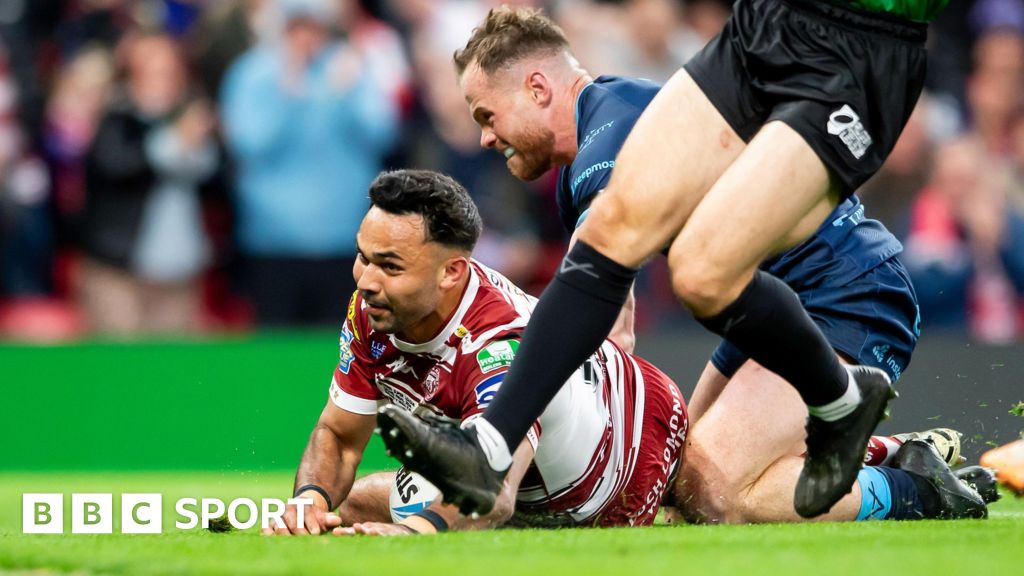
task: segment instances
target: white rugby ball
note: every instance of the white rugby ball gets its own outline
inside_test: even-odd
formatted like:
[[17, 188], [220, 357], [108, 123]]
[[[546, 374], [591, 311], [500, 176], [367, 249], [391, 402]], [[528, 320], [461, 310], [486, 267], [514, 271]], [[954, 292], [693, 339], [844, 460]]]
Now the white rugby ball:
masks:
[[407, 470], [403, 467], [396, 472], [395, 481], [392, 485], [389, 500], [390, 511], [393, 522], [398, 522], [426, 508], [440, 495], [440, 491], [432, 484], [417, 473]]

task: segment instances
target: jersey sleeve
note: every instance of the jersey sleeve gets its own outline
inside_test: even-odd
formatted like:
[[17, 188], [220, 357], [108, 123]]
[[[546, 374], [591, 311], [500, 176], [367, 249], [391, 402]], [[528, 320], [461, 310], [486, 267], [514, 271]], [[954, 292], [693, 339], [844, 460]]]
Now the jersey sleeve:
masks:
[[374, 384], [371, 368], [372, 362], [365, 339], [368, 333], [361, 312], [361, 302], [356, 292], [350, 300], [347, 314], [339, 338], [339, 362], [335, 368], [329, 391], [330, 399], [337, 407], [352, 413], [364, 415], [376, 414], [378, 400], [383, 398]]
[[[515, 338], [492, 341], [475, 353], [463, 356], [453, 372], [453, 379], [462, 386], [462, 421], [467, 422], [480, 416], [485, 410], [498, 392], [518, 351], [519, 340]], [[535, 450], [540, 434], [539, 423], [534, 423], [527, 435]]]

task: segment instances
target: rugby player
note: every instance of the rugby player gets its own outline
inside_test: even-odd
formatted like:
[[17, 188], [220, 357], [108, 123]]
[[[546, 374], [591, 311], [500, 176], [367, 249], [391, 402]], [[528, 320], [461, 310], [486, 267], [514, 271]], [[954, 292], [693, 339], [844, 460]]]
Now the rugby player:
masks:
[[[483, 131], [481, 145], [502, 151], [513, 174], [528, 180], [562, 164], [558, 201], [566, 226], [575, 227], [593, 198], [610, 181], [611, 190], [592, 203], [594, 212], [579, 231], [586, 246], [575, 245], [541, 302], [557, 303], [559, 318], [584, 316], [543, 335], [533, 322], [538, 344], [530, 355], [543, 369], [514, 364], [518, 394], [500, 393], [501, 409], [491, 408], [469, 434], [432, 435], [414, 422], [398, 426], [405, 450], [398, 456], [468, 510], [485, 510], [501, 469], [507, 466], [507, 441], [519, 434], [515, 418], [543, 407], [546, 392], [529, 388], [555, 368], [544, 353], [553, 334], [578, 345], [582, 336], [607, 333], [612, 306], [625, 302], [637, 264], [672, 241], [669, 256], [678, 293], [704, 324], [726, 337], [700, 381], [695, 395], [697, 414], [709, 414], [704, 438], [694, 438], [694, 460], [681, 477], [692, 516], [729, 521], [785, 520], [822, 515], [854, 487], [832, 518], [984, 515], [984, 502], [969, 488], [949, 497], [920, 482], [920, 477], [953, 477], [936, 458], [916, 475], [859, 466], [864, 444], [850, 446], [852, 436], [865, 442], [886, 405], [889, 385], [905, 368], [917, 337], [916, 301], [905, 272], [895, 257], [902, 247], [879, 223], [867, 219], [852, 189], [882, 162], [906, 118], [895, 129], [881, 113], [872, 116], [880, 141], [875, 148], [848, 104], [831, 113], [797, 94], [774, 110], [765, 101], [775, 88], [764, 85], [729, 87], [748, 78], [727, 38], [749, 33], [751, 10], [783, 13], [784, 27], [817, 20], [818, 32], [839, 27], [844, 42], [865, 43], [846, 26], [876, 24], [909, 41], [886, 46], [915, 64], [922, 56], [913, 41], [923, 34], [922, 27], [819, 3], [758, 0], [740, 6], [726, 31], [661, 91], [651, 83], [611, 78], [592, 79], [576, 64], [560, 31], [543, 18], [514, 10], [495, 11], [455, 59], [468, 102]], [[847, 125], [835, 144], [813, 130], [805, 115], [823, 113], [831, 137], [837, 125]], [[807, 169], [780, 172], [771, 157], [772, 147], [791, 162], [807, 162]], [[808, 414], [787, 379], [809, 407], [807, 459], [798, 459], [805, 438], [798, 425]], [[613, 158], [645, 108], [662, 124], [643, 119], [618, 160]], [[893, 502], [914, 502], [911, 507], [867, 505], [877, 493], [891, 494]], [[918, 94], [892, 95], [908, 115]], [[762, 259], [813, 234], [812, 239], [757, 266]], [[844, 146], [870, 164], [866, 169], [841, 154]], [[851, 368], [852, 387], [840, 360], [874, 367]], [[842, 93], [856, 102], [883, 96]], [[830, 372], [834, 398], [822, 396]], [[756, 141], [745, 147], [762, 123], [766, 125]], [[798, 301], [779, 277], [801, 293]], [[653, 166], [640, 156], [667, 161]], [[741, 75], [738, 79], [716, 77], [726, 72]], [[697, 85], [709, 86], [711, 102]], [[692, 211], [690, 223], [673, 239]], [[790, 37], [785, 29], [770, 33]]]
[[[352, 297], [340, 338], [340, 359], [333, 376], [328, 400], [310, 437], [295, 479], [295, 495], [314, 499], [315, 511], [304, 514], [303, 525], [297, 525], [295, 507], [287, 509], [281, 534], [317, 534], [340, 525], [341, 519], [327, 513], [348, 498], [358, 464], [375, 425], [378, 403], [387, 401], [394, 411], [419, 414], [437, 425], [455, 427], [480, 415], [504, 379], [535, 301], [499, 274], [469, 258], [482, 226], [477, 209], [463, 188], [451, 178], [429, 171], [400, 171], [381, 174], [369, 188], [371, 206], [357, 233], [356, 292]], [[485, 516], [473, 519], [460, 516], [457, 509], [439, 502], [393, 526], [386, 523], [360, 524], [353, 529], [380, 535], [494, 527], [514, 518], [520, 524], [551, 526], [643, 526], [652, 523], [684, 445], [687, 423], [685, 404], [677, 386], [655, 367], [606, 341], [572, 374], [517, 449], [496, 506]], [[386, 518], [388, 514], [386, 491], [380, 509], [352, 520]]]

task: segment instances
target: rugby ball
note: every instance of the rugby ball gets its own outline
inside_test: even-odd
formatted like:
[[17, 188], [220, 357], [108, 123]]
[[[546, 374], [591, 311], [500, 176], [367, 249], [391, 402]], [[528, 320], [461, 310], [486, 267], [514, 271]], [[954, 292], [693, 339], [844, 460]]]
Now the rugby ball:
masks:
[[440, 491], [432, 484], [415, 472], [409, 471], [403, 467], [396, 473], [395, 480], [392, 485], [389, 497], [389, 504], [392, 520], [396, 523], [426, 508], [440, 495]]

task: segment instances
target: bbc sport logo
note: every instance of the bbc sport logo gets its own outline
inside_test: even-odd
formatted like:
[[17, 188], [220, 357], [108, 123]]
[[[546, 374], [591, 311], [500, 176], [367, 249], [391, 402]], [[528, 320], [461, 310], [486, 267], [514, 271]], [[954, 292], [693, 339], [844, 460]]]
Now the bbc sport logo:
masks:
[[[285, 528], [283, 517], [287, 505], [296, 505], [297, 524], [303, 525], [306, 507], [314, 504], [309, 498], [291, 498], [285, 501], [269, 498], [261, 499], [259, 505], [253, 500], [246, 498], [235, 499], [226, 504], [218, 498], [182, 498], [175, 502], [176, 521], [174, 525], [178, 530], [209, 529], [211, 521], [225, 516], [232, 527], [238, 530], [250, 529], [260, 522], [260, 528], [267, 528], [272, 521], [279, 528]], [[111, 493], [71, 493], [70, 502], [71, 534], [109, 534], [113, 532], [114, 498]], [[120, 497], [120, 532], [124, 534], [159, 534], [163, 532], [163, 496], [158, 493], [122, 493]], [[23, 493], [22, 534], [65, 534], [65, 495], [61, 493]]]

